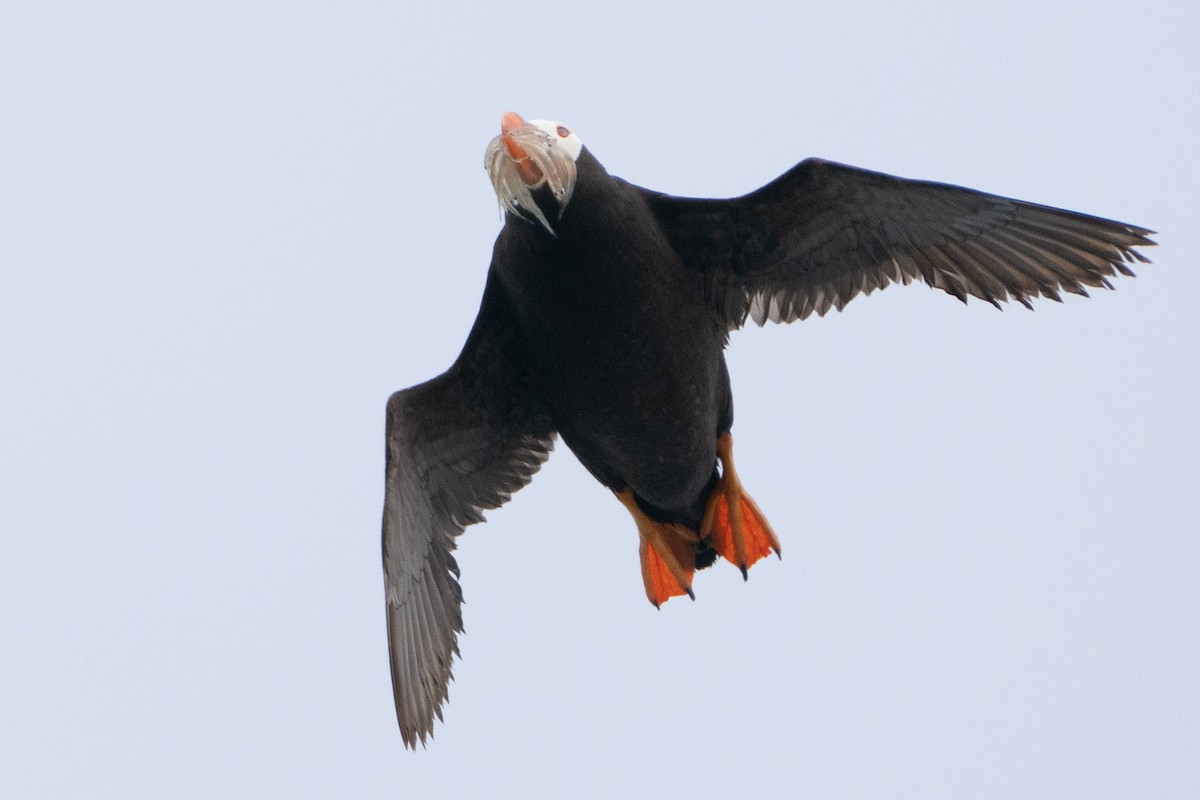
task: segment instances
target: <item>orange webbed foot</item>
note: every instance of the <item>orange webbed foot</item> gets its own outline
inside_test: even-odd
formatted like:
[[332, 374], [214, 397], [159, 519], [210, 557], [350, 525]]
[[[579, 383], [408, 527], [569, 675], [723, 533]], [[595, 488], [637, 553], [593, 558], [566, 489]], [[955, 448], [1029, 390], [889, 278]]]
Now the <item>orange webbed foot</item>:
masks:
[[717, 438], [717, 454], [722, 466], [721, 479], [708, 502], [700, 533], [702, 538], [711, 537], [713, 548], [724, 558], [739, 567], [746, 580], [749, 568], [772, 552], [781, 557], [781, 544], [767, 519], [753, 499], [745, 492], [734, 467], [732, 452], [732, 437], [727, 431]]
[[680, 524], [664, 523], [651, 519], [637, 504], [631, 491], [627, 488], [616, 493], [617, 497], [633, 516], [639, 532], [639, 551], [646, 594], [651, 603], [658, 607], [672, 597], [686, 595], [695, 600], [691, 587], [695, 566], [694, 544], [698, 539], [697, 535]]

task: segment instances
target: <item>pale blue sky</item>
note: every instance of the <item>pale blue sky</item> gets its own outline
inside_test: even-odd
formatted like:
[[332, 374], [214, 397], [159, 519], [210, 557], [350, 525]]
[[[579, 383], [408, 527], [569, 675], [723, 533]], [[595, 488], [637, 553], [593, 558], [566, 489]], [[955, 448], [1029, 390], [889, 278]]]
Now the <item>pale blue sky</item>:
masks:
[[[0, 19], [0, 796], [25, 798], [618, 797], [1193, 798], [1200, 795], [1200, 328], [1192, 292], [1200, 257], [1198, 19], [1180, 3], [874, 4], [498, 4], [476, 9], [396, 3], [56, 3], [6, 2]], [[675, 599], [658, 613], [643, 598], [632, 520], [562, 446], [528, 489], [460, 541], [467, 631], [444, 723], [426, 752], [405, 752], [395, 724], [387, 666], [379, 545], [385, 397], [449, 365], [474, 318], [499, 217], [481, 160], [507, 109], [567, 121], [614, 174], [666, 192], [719, 197], [753, 190], [809, 154], [1112, 217], [1160, 230], [1153, 263], [1110, 293], [1000, 312], [912, 285], [855, 301], [841, 316], [735, 334], [730, 352], [740, 473], [783, 539], [785, 558], [755, 567], [746, 585], [728, 564], [697, 575], [695, 604]]]

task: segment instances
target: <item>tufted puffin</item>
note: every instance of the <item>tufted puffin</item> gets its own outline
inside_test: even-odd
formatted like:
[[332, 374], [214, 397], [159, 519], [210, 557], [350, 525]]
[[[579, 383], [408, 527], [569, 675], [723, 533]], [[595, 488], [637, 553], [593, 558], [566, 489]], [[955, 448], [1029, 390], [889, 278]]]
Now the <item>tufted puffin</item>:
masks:
[[994, 304], [1086, 292], [1085, 287], [1112, 287], [1107, 279], [1146, 259], [1136, 248], [1154, 244], [1141, 227], [943, 184], [905, 179], [810, 157], [759, 190], [734, 199], [685, 199], [641, 188], [609, 174], [574, 131], [562, 124], [506, 113], [484, 161], [504, 214], [476, 320], [458, 359], [437, 378], [393, 394], [387, 402], [385, 489], [382, 544], [391, 673], [399, 725], [406, 747], [424, 744], [445, 701], [462, 620], [459, 571], [452, 553], [457, 535], [529, 482], [560, 436], [586, 469], [628, 509], [636, 526], [645, 593], [654, 606], [692, 591], [693, 572], [723, 558], [743, 571], [782, 546], [764, 514], [739, 482], [733, 459], [731, 387], [723, 353], [730, 332], [747, 322], [789, 322], [843, 308], [851, 299], [891, 284], [921, 280], [966, 302], [968, 295]]

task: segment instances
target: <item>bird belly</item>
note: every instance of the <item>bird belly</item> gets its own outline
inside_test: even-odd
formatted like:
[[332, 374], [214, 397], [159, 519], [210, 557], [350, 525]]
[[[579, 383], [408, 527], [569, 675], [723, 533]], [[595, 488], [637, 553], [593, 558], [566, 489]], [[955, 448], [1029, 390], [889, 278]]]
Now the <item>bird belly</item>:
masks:
[[544, 392], [555, 425], [566, 444], [597, 479], [614, 491], [629, 487], [652, 516], [697, 527], [714, 477], [716, 435], [731, 425], [728, 379], [719, 342], [699, 327], [680, 338], [678, 328], [665, 337], [649, 323], [635, 336], [618, 336], [609, 331], [596, 346], [575, 344], [547, 356]]
[[716, 436], [732, 424], [728, 377], [723, 358], [724, 331], [710, 309], [697, 274], [685, 266], [656, 229], [645, 227], [645, 219], [611, 218], [619, 204], [591, 204], [593, 230], [570, 229], [566, 217], [560, 239], [534, 238], [524, 228], [506, 229], [508, 235], [500, 245], [502, 276], [519, 312], [531, 375], [562, 439], [597, 480], [615, 491], [630, 487], [649, 515], [698, 527], [716, 467]]

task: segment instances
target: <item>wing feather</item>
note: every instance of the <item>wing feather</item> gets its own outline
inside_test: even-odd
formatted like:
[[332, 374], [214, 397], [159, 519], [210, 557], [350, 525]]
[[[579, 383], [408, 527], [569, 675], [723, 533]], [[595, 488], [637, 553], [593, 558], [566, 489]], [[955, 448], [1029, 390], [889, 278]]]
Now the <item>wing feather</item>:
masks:
[[467, 525], [483, 521], [483, 510], [498, 508], [529, 481], [553, 448], [553, 433], [548, 418], [523, 382], [520, 352], [504, 298], [490, 281], [479, 315], [461, 356], [447, 372], [428, 382], [393, 394], [387, 404], [385, 491], [382, 538], [389, 653], [397, 717], [404, 742], [411, 749], [431, 735], [435, 715], [440, 721], [462, 626], [459, 568], [453, 556], [457, 537]]
[[1149, 261], [1137, 248], [1151, 246], [1151, 231], [1137, 226], [940, 183], [910, 180], [811, 158], [756, 192], [729, 200], [688, 199], [645, 191], [647, 199], [663, 230], [686, 263], [708, 275], [712, 304], [731, 329], [747, 320], [788, 322], [842, 308], [860, 294], [867, 294], [891, 284], [919, 280], [965, 301], [972, 296], [996, 305], [1011, 299], [1030, 307], [1033, 297], [1059, 298], [1062, 291], [1086, 295], [1085, 286], [1111, 288], [1109, 276], [1134, 274], [1127, 265]]

